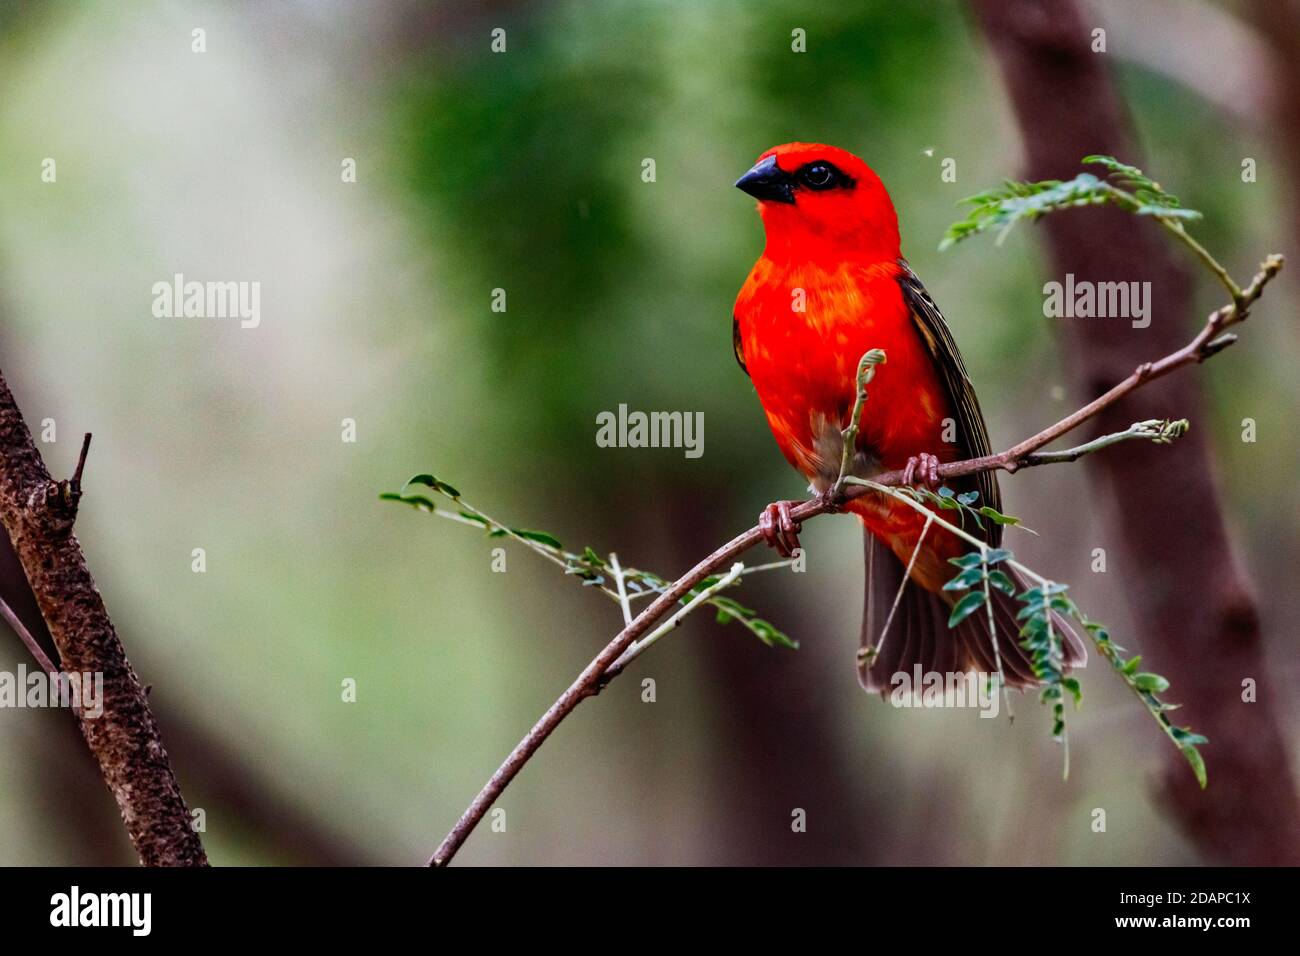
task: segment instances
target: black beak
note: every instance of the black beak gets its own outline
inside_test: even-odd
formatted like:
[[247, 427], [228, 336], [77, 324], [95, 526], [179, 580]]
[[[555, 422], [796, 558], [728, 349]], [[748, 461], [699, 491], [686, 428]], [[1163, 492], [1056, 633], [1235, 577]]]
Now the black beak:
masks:
[[775, 156], [771, 156], [756, 165], [735, 182], [735, 186], [750, 195], [761, 201], [770, 201], [793, 204], [795, 202], [793, 194], [793, 181], [789, 174], [778, 168]]

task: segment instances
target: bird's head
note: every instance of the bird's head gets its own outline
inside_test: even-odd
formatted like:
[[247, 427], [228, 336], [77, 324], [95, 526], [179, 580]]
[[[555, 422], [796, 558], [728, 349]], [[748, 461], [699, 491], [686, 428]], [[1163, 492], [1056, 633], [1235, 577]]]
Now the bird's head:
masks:
[[756, 198], [766, 231], [769, 253], [786, 251], [816, 254], [822, 250], [843, 256], [855, 255], [883, 259], [899, 257], [899, 238], [897, 218], [891, 199], [877, 175], [858, 157], [842, 149], [821, 144], [791, 143], [771, 148], [760, 156], [757, 163], [735, 183], [736, 187]]

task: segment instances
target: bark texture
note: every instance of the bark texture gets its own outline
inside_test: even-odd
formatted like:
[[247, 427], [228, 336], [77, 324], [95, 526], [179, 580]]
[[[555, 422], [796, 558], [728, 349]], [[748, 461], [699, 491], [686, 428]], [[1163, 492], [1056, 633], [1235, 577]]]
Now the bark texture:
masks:
[[78, 481], [52, 481], [6, 381], [0, 373], [0, 515], [59, 654], [62, 672], [103, 674], [103, 713], [96, 717], [78, 715], [83, 735], [120, 809], [129, 836], [143, 865], [202, 866], [208, 861], [180, 791], [143, 688], [128, 659], [93, 580], [73, 530], [80, 490]]

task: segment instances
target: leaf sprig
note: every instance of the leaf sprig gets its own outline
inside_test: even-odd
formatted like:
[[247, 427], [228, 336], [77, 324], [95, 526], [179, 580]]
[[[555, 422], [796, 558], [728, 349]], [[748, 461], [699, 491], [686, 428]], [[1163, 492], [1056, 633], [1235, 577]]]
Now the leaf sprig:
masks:
[[[1013, 560], [1014, 556], [1009, 549], [983, 547], [949, 561], [959, 569], [957, 574], [943, 586], [945, 591], [968, 591], [953, 606], [948, 625], [953, 627], [988, 603], [990, 586], [1016, 598], [1023, 606], [1016, 617], [1024, 622], [1019, 631], [1019, 645], [1029, 652], [1035, 677], [1043, 683], [1039, 698], [1041, 703], [1052, 706], [1052, 738], [1066, 747], [1066, 775], [1069, 767], [1065, 704], [1068, 695], [1078, 710], [1082, 705], [1082, 686], [1076, 678], [1065, 674], [1063, 637], [1053, 624], [1054, 613], [1078, 622], [1101, 653], [1149, 711], [1188, 762], [1201, 788], [1208, 785], [1205, 761], [1197, 748], [1209, 740], [1187, 727], [1175, 726], [1166, 715], [1180, 705], [1168, 703], [1159, 698], [1171, 685], [1161, 674], [1140, 670], [1141, 655], [1125, 660], [1122, 648], [1114, 644], [1104, 626], [1088, 618], [1067, 594], [1068, 585], [1047, 581]], [[992, 565], [1004, 562], [1039, 580], [1039, 584], [1016, 595], [1013, 580]]]
[[1180, 200], [1136, 167], [1106, 155], [1088, 155], [1082, 160], [1083, 164], [1104, 166], [1108, 171], [1102, 178], [1086, 171], [1069, 180], [1047, 180], [1035, 182], [1007, 181], [1001, 186], [961, 200], [968, 208], [966, 218], [951, 224], [938, 247], [942, 251], [961, 241], [989, 230], [996, 230], [999, 244], [1017, 223], [1034, 221], [1051, 212], [1074, 207], [1111, 204], [1138, 215], [1155, 217], [1168, 227], [1182, 232], [1180, 221], [1202, 218], [1198, 211], [1183, 207]]
[[[585, 586], [597, 588], [615, 601], [624, 600], [618, 592], [611, 563], [589, 546], [578, 552], [567, 551], [560, 540], [549, 532], [508, 526], [466, 502], [455, 487], [431, 474], [414, 475], [398, 492], [386, 492], [379, 496], [381, 500], [397, 502], [451, 520], [479, 527], [491, 538], [511, 538], [561, 567], [566, 575], [573, 575]], [[750, 608], [728, 597], [714, 593], [702, 602], [716, 610], [716, 621], [722, 625], [735, 620], [766, 645], [797, 649], [798, 643]], [[671, 583], [656, 573], [620, 565], [618, 570], [629, 601], [663, 593]], [[456, 504], [457, 511], [441, 508], [426, 494], [407, 492], [412, 485], [423, 486]], [[747, 574], [790, 566], [794, 561], [788, 560], [745, 568], [728, 586], [735, 586]], [[721, 577], [716, 575], [705, 579], [679, 601], [683, 606], [720, 581]]]
[[1204, 759], [1198, 749], [1199, 745], [1209, 743], [1208, 738], [1192, 731], [1190, 727], [1179, 727], [1168, 718], [1168, 712], [1177, 709], [1180, 705], [1165, 703], [1159, 697], [1169, 686], [1168, 680], [1159, 674], [1140, 671], [1141, 655], [1126, 659], [1122, 655], [1123, 650], [1111, 640], [1109, 634], [1101, 624], [1086, 620], [1075, 608], [1075, 615], [1091, 636], [1096, 647], [1143, 703], [1188, 761], [1201, 787], [1207, 787], [1207, 772]]
[[1022, 530], [1036, 535], [1037, 533], [1023, 524], [1020, 518], [1000, 513], [990, 505], [976, 507], [979, 497], [979, 491], [972, 491], [957, 493], [946, 486], [942, 486], [935, 491], [922, 487], [907, 487], [901, 486], [895, 489], [898, 493], [906, 495], [919, 502], [932, 504], [942, 510], [954, 510], [958, 512], [959, 523], [965, 528], [965, 522], [968, 517], [982, 530], [984, 519], [1003, 526], [1014, 526]]

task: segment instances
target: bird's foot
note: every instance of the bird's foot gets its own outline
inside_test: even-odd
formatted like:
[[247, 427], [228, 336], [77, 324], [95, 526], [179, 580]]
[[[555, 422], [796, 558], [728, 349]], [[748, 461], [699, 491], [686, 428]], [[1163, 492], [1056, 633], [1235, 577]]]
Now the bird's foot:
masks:
[[910, 456], [904, 468], [902, 484], [907, 487], [916, 484], [924, 484], [933, 490], [939, 486], [940, 480], [938, 475], [939, 459], [932, 454], [922, 452], [919, 456]]
[[765, 541], [783, 557], [791, 557], [794, 550], [801, 547], [798, 537], [802, 525], [791, 516], [791, 506], [795, 503], [787, 500], [773, 502], [764, 508], [759, 517], [759, 526]]

